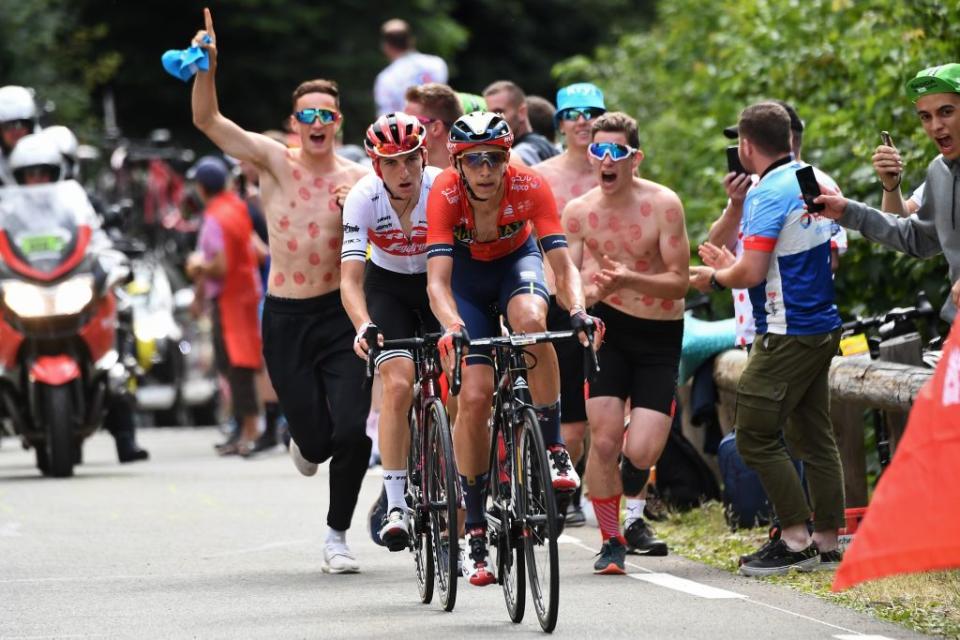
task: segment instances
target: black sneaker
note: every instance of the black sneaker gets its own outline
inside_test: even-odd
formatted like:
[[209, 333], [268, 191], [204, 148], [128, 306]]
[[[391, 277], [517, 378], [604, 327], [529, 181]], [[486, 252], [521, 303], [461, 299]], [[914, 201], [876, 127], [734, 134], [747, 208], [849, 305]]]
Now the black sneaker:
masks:
[[624, 533], [624, 537], [627, 543], [627, 552], [636, 555], [659, 556], [668, 556], [668, 548], [666, 543], [658, 538], [643, 519], [637, 519], [627, 527]]
[[820, 562], [820, 555], [816, 545], [812, 542], [806, 549], [799, 551], [793, 551], [788, 548], [784, 540], [780, 539], [767, 545], [762, 553], [758, 552], [757, 557], [750, 561], [740, 566], [739, 571], [741, 575], [758, 577], [787, 574], [792, 568], [805, 572], [816, 570]]
[[831, 551], [820, 552], [819, 563], [814, 570], [836, 570], [839, 566], [843, 559], [843, 553], [839, 548]]
[[770, 527], [768, 534], [768, 541], [756, 551], [752, 553], [743, 555], [740, 556], [738, 566], [741, 566], [757, 558], [768, 550], [768, 548], [780, 540], [781, 534], [781, 529], [777, 524]]
[[244, 456], [248, 458], [269, 450], [277, 446], [279, 442], [275, 431], [264, 431], [254, 442], [252, 446], [247, 450]]
[[585, 526], [586, 522], [585, 514], [579, 504], [572, 501], [566, 511], [565, 518], [565, 527], [580, 527]]
[[626, 575], [625, 562], [626, 548], [617, 537], [613, 537], [604, 542], [598, 555], [599, 556], [594, 565], [594, 570], [595, 574], [611, 575]]
[[380, 537], [380, 526], [387, 514], [387, 499], [385, 489], [382, 489], [377, 501], [372, 505], [368, 513], [368, 530], [374, 543], [380, 546], [386, 546]]

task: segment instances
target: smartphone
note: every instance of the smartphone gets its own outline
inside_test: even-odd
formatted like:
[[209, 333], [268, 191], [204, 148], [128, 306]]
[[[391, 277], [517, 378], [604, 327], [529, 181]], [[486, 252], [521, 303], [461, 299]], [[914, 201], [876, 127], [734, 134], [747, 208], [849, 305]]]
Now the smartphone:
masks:
[[889, 132], [885, 131], [881, 131], [880, 134], [883, 145], [887, 146], [892, 147], [894, 146]]
[[748, 174], [748, 171], [743, 166], [740, 160], [738, 152], [738, 146], [735, 145], [726, 147], [727, 162], [728, 172], [732, 172], [738, 174]]
[[814, 171], [813, 167], [809, 165], [796, 171], [796, 175], [801, 191], [804, 200], [810, 213], [815, 213], [823, 210], [826, 205], [814, 203], [813, 200], [821, 194]]

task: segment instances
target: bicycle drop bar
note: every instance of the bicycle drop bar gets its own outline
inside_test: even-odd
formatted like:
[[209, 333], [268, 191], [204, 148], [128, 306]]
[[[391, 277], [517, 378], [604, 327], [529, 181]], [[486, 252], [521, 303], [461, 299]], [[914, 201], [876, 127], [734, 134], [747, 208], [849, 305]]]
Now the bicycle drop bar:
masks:
[[[384, 340], [383, 345], [378, 345], [376, 338], [379, 331], [371, 327], [365, 336], [370, 347], [367, 359], [367, 378], [373, 377], [375, 359], [380, 351], [391, 349], [407, 349], [412, 350], [435, 346], [443, 334], [437, 333], [428, 333], [422, 337], [418, 337]], [[454, 348], [456, 356], [450, 389], [450, 393], [454, 396], [458, 395], [461, 385], [461, 368], [464, 345], [463, 339], [455, 336], [454, 343]]]
[[[509, 348], [526, 346], [548, 342], [555, 342], [567, 340], [578, 340], [578, 332], [571, 330], [564, 331], [551, 331], [535, 333], [522, 333], [505, 336], [477, 339], [472, 339], [469, 345], [477, 347]], [[593, 383], [599, 371], [599, 365], [596, 352], [593, 346], [593, 336], [591, 331], [589, 336], [590, 346], [584, 349], [584, 372], [586, 380]]]

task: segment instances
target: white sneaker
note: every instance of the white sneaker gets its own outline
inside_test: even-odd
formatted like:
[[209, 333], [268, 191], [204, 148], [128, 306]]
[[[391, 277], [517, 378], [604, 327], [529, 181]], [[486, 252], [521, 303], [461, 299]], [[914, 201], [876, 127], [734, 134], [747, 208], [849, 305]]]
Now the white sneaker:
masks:
[[409, 512], [405, 509], [395, 507], [383, 518], [379, 532], [379, 536], [384, 545], [391, 551], [401, 551], [407, 549], [409, 544], [411, 527]]
[[335, 574], [344, 573], [358, 573], [360, 569], [355, 556], [345, 543], [326, 543], [324, 546], [322, 571], [325, 573]]
[[300, 473], [305, 476], [312, 476], [316, 474], [318, 469], [318, 464], [311, 462], [304, 458], [295, 440], [291, 439], [289, 451], [291, 458], [295, 466]]

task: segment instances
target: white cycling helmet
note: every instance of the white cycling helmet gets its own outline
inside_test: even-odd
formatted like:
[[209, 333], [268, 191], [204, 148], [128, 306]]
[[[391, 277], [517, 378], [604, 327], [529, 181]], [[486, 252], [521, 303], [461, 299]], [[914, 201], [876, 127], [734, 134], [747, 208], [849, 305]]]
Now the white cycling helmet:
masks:
[[25, 184], [25, 175], [27, 170], [35, 168], [48, 169], [51, 181], [58, 181], [62, 173], [63, 163], [63, 156], [53, 138], [39, 133], [25, 135], [18, 143], [11, 154], [9, 160], [9, 167], [19, 184]]
[[63, 170], [61, 174], [62, 178], [67, 179], [71, 179], [75, 177], [78, 150], [79, 144], [77, 138], [69, 128], [61, 125], [56, 125], [43, 129], [40, 133], [52, 141], [59, 150], [62, 156]]
[[35, 121], [37, 117], [37, 107], [32, 92], [22, 86], [8, 85], [0, 88], [0, 122], [9, 122], [19, 120]]

